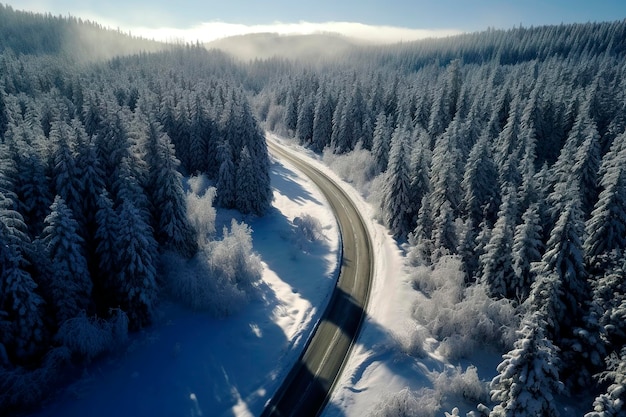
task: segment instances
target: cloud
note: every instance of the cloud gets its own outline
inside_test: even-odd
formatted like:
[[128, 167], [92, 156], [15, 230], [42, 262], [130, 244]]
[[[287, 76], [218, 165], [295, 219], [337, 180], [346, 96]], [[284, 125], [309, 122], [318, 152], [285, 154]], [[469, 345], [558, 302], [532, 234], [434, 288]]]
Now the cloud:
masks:
[[315, 23], [303, 21], [296, 23], [284, 23], [278, 22], [262, 25], [247, 25], [215, 21], [203, 23], [187, 29], [173, 28], [151, 28], [139, 27], [131, 30], [131, 34], [161, 41], [209, 42], [214, 40], [231, 36], [259, 33], [298, 34], [336, 33], [376, 43], [394, 43], [404, 41], [410, 41], [428, 38], [449, 36], [461, 33], [461, 31], [453, 29], [440, 29], [434, 30], [416, 29], [388, 26], [378, 26], [352, 22], [337, 22]]

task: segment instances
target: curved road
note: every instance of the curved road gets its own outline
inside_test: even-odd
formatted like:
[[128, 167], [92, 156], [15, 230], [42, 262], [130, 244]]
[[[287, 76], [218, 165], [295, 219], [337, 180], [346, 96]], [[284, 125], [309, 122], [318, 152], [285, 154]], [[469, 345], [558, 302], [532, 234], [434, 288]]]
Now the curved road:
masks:
[[373, 273], [373, 255], [372, 244], [361, 215], [346, 193], [322, 172], [268, 139], [268, 146], [272, 154], [293, 164], [318, 186], [328, 201], [338, 220], [342, 241], [342, 260], [339, 278], [331, 299], [318, 325], [300, 357], [273, 398], [269, 400], [262, 415], [266, 417], [303, 416], [316, 416], [322, 411], [328, 400], [329, 395], [357, 336], [364, 317]]

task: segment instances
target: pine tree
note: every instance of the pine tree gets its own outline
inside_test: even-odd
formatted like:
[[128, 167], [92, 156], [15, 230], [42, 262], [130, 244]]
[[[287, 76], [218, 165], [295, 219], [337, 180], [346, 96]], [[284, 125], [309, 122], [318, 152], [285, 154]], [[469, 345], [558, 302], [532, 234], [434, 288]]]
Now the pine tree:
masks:
[[287, 95], [285, 105], [284, 126], [290, 131], [295, 132], [297, 127], [298, 115], [298, 99], [294, 93], [293, 89], [290, 89]]
[[4, 331], [0, 331], [0, 351], [4, 349], [13, 363], [22, 363], [41, 351], [45, 334], [44, 322], [42, 314], [43, 300], [37, 292], [37, 285], [26, 269], [26, 262], [23, 256], [24, 248], [26, 241], [26, 227], [21, 216], [15, 211], [10, 208], [14, 203], [0, 192], [0, 328]]
[[620, 165], [605, 172], [601, 182], [602, 190], [589, 219], [586, 224], [586, 233], [587, 237], [584, 243], [585, 256], [588, 264], [594, 268], [598, 268], [613, 251], [623, 251], [626, 247], [626, 169]]
[[253, 163], [247, 147], [243, 147], [238, 164], [236, 175], [235, 186], [236, 190], [235, 207], [243, 213], [247, 214], [256, 212], [255, 207], [256, 191], [257, 187], [255, 173], [253, 170]]
[[500, 402], [488, 416], [492, 417], [524, 417], [528, 416], [557, 417], [559, 414], [555, 406], [554, 395], [560, 393], [563, 388], [559, 378], [557, 349], [545, 335], [542, 330], [544, 323], [536, 316], [524, 321], [522, 329], [518, 331], [519, 339], [515, 342], [514, 349], [503, 356], [503, 361], [496, 367], [499, 374], [491, 381], [491, 400]]
[[216, 187], [217, 189], [217, 204], [222, 207], [229, 208], [235, 207], [236, 191], [236, 186], [235, 182], [236, 174], [236, 169], [232, 158], [232, 154], [229, 144], [225, 142], [220, 145], [221, 164], [218, 175]]
[[600, 375], [600, 381], [604, 383], [609, 383], [606, 392], [595, 398], [593, 405], [593, 411], [586, 413], [584, 417], [622, 417], [626, 411], [626, 391], [624, 388], [626, 385], [626, 347], [622, 347], [619, 354], [614, 353], [607, 358], [607, 370]]
[[64, 122], [54, 122], [50, 134], [50, 139], [53, 145], [53, 172], [54, 192], [62, 198], [69, 207], [73, 210], [79, 206], [81, 200], [79, 178], [73, 148], [71, 127]]
[[461, 184], [464, 191], [462, 204], [464, 212], [472, 222], [472, 227], [476, 227], [485, 219], [492, 225], [495, 221], [499, 203], [499, 191], [497, 171], [488, 142], [488, 137], [484, 133], [472, 149], [465, 167], [463, 180]]
[[9, 121], [5, 100], [5, 93], [3, 88], [0, 88], [0, 138], [4, 138], [5, 135], [8, 129]]
[[384, 222], [396, 238], [401, 237], [406, 237], [413, 227], [411, 223], [413, 214], [410, 209], [410, 182], [409, 169], [405, 147], [405, 143], [408, 133], [406, 129], [401, 128], [397, 128], [392, 139], [392, 147], [390, 153], [389, 166], [386, 172], [386, 180], [383, 189], [383, 195], [381, 208]]
[[79, 182], [80, 188], [79, 192], [81, 196], [80, 207], [82, 224], [80, 224], [82, 231], [82, 236], [86, 239], [86, 243], [90, 246], [95, 234], [96, 226], [96, 220], [95, 218], [98, 207], [98, 198], [104, 187], [104, 173], [93, 141], [83, 136], [81, 141], [77, 143], [77, 151], [75, 159], [78, 176], [81, 181]]
[[300, 142], [306, 146], [310, 145], [313, 137], [314, 113], [314, 104], [312, 98], [307, 96], [303, 96], [298, 107], [299, 109], [297, 122], [296, 135]]
[[389, 120], [384, 113], [380, 113], [376, 119], [373, 136], [372, 154], [376, 162], [376, 173], [386, 172], [389, 159], [389, 153], [391, 144], [392, 130], [390, 126]]
[[196, 236], [187, 219], [185, 197], [182, 184], [182, 176], [178, 171], [179, 161], [175, 156], [175, 152], [167, 134], [163, 133], [161, 126], [154, 122], [150, 122], [148, 128], [146, 143], [146, 160], [148, 167], [148, 180], [146, 190], [152, 213], [153, 227], [157, 241], [165, 248], [175, 250], [187, 256], [192, 256], [196, 249]]
[[438, 215], [434, 218], [433, 225], [432, 240], [433, 238], [433, 250], [432, 259], [434, 263], [437, 260], [442, 256], [456, 253], [458, 246], [458, 239], [454, 214], [451, 205], [448, 201], [444, 201], [439, 210]]
[[512, 254], [515, 213], [514, 193], [510, 188], [504, 197], [498, 213], [498, 218], [491, 233], [490, 239], [484, 249], [484, 253], [479, 258], [482, 274], [481, 281], [485, 283], [488, 287], [492, 296], [512, 298], [516, 296], [515, 291], [516, 286], [513, 265], [513, 256]]
[[522, 223], [516, 227], [514, 237], [512, 256], [512, 264], [515, 275], [515, 284], [511, 290], [516, 294], [523, 300], [528, 296], [532, 283], [531, 267], [532, 263], [540, 261], [543, 249], [541, 220], [539, 214], [539, 205], [535, 203], [529, 206], [522, 216]]
[[271, 185], [270, 172], [270, 161], [267, 143], [265, 137], [255, 124], [250, 127], [249, 134], [245, 146], [247, 147], [251, 160], [251, 169], [253, 173], [255, 187], [253, 191], [254, 195], [253, 204], [253, 212], [259, 215], [263, 215], [271, 206], [273, 198], [273, 190]]
[[600, 166], [600, 137], [596, 128], [595, 123], [592, 122], [587, 125], [582, 133], [584, 140], [576, 152], [574, 165], [571, 172], [572, 178], [578, 179], [581, 196], [582, 208], [585, 218], [588, 218], [598, 197], [598, 173]]
[[410, 155], [410, 165], [409, 169], [411, 182], [410, 181], [409, 200], [411, 205], [409, 210], [413, 213], [412, 226], [416, 223], [420, 205], [424, 197], [430, 193], [430, 181], [429, 177], [431, 158], [430, 151], [422, 142], [416, 142]]
[[118, 266], [117, 274], [114, 278], [113, 287], [117, 304], [128, 316], [131, 328], [136, 329], [150, 324], [155, 306], [158, 288], [156, 283], [157, 245], [150, 228], [140, 211], [133, 204], [131, 200], [125, 200], [117, 210], [118, 222], [117, 234], [115, 245], [118, 251], [115, 261]]
[[425, 196], [422, 200], [418, 214], [416, 226], [414, 230], [409, 236], [409, 242], [411, 246], [409, 257], [414, 264], [421, 265], [429, 265], [431, 261], [431, 257], [433, 249], [432, 233], [433, 227], [433, 221], [431, 215], [429, 196]]
[[91, 300], [92, 283], [86, 260], [83, 246], [84, 242], [79, 233], [79, 226], [70, 210], [61, 197], [57, 196], [50, 208], [51, 212], [45, 221], [46, 226], [43, 232], [42, 239], [48, 256], [52, 263], [53, 273], [49, 285], [54, 302], [54, 307], [57, 323], [60, 324], [67, 320], [77, 316], [82, 310], [89, 311]]
[[331, 98], [324, 88], [320, 87], [317, 94], [315, 103], [313, 123], [312, 141], [311, 145], [313, 150], [320, 153], [330, 142], [332, 134], [332, 119], [333, 111]]
[[551, 234], [541, 261], [532, 266], [533, 273], [537, 275], [537, 280], [541, 281], [541, 285], [548, 284], [556, 289], [549, 292], [558, 298], [545, 298], [538, 289], [531, 290], [532, 300], [536, 309], [542, 308], [542, 305], [552, 310], [551, 317], [554, 322], [554, 340], [558, 341], [563, 336], [562, 331], [569, 329], [581, 319], [583, 314], [583, 308], [590, 292], [588, 286], [586, 269], [583, 260], [583, 251], [579, 237], [582, 233], [583, 222], [582, 224], [580, 205], [576, 196], [578, 191], [574, 188], [567, 205], [561, 214]]
[[106, 190], [103, 190], [99, 196], [97, 201], [98, 207], [95, 218], [97, 227], [95, 237], [96, 248], [95, 249], [97, 268], [94, 269], [94, 286], [93, 291], [94, 299], [98, 313], [103, 316], [108, 313], [109, 309], [119, 307], [115, 295], [115, 279], [121, 266], [118, 262], [117, 258], [119, 251], [117, 245], [117, 241], [119, 233], [119, 220], [112, 201], [109, 196]]
[[6, 155], [11, 160], [7, 160], [3, 172], [11, 186], [5, 186], [5, 192], [11, 189], [15, 194], [16, 209], [19, 211], [28, 227], [31, 236], [36, 236], [42, 231], [44, 220], [51, 202], [50, 180], [47, 175], [47, 168], [44, 148], [45, 144], [43, 139], [37, 136], [34, 130], [30, 129], [24, 123], [16, 128], [12, 128], [7, 136], [8, 148]]
[[455, 218], [459, 215], [460, 205], [462, 198], [461, 182], [462, 176], [460, 172], [461, 157], [458, 144], [462, 137], [458, 121], [454, 119], [443, 134], [436, 139], [432, 157], [430, 179], [430, 183], [432, 188], [431, 199], [431, 205], [436, 216], [438, 216], [442, 206], [446, 201], [450, 204], [450, 208]]

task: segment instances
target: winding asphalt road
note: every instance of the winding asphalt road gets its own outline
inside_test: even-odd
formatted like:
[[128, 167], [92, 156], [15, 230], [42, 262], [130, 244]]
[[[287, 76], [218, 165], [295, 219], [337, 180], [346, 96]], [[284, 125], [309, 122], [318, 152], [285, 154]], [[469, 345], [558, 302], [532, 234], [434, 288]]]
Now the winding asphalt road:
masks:
[[340, 274], [331, 299], [317, 326], [297, 362], [273, 398], [269, 400], [262, 415], [266, 417], [305, 416], [315, 416], [321, 413], [354, 343], [365, 315], [365, 307], [367, 303], [373, 274], [373, 254], [372, 243], [361, 215], [351, 200], [339, 186], [321, 171], [272, 141], [268, 140], [269, 151], [276, 157], [288, 161], [312, 180], [320, 189], [328, 201], [338, 220], [342, 241], [342, 256]]

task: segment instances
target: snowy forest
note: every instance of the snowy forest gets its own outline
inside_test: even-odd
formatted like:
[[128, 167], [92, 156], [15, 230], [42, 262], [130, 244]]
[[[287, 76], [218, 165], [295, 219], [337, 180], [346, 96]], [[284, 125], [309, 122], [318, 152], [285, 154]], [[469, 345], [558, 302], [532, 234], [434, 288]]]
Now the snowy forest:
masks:
[[[193, 308], [211, 309], [217, 316], [232, 311], [259, 274], [246, 224], [236, 222], [220, 236], [197, 217], [214, 217], [214, 205], [258, 217], [271, 209], [270, 162], [262, 128], [295, 138], [356, 186], [379, 211], [379, 220], [387, 226], [406, 255], [414, 290], [425, 294], [411, 318], [443, 343], [449, 360], [461, 360], [477, 349], [492, 349], [505, 354], [487, 396], [477, 394], [475, 416], [557, 416], [554, 397], [588, 399], [588, 417], [616, 416], [626, 412], [626, 110], [626, 21], [497, 30], [390, 46], [358, 46], [340, 57], [273, 58], [242, 61], [199, 45], [160, 45], [76, 19], [24, 13], [0, 6], [0, 411], [20, 409], [47, 397], [50, 384], [72, 377], [73, 367], [124, 343], [130, 333], [150, 325], [159, 297], [171, 296]], [[239, 251], [219, 251], [219, 239], [237, 242]], [[183, 277], [174, 283], [166, 277], [173, 268]], [[211, 185], [201, 197], [195, 194], [201, 183]], [[199, 283], [198, 275], [209, 276], [210, 283]], [[82, 40], [68, 47], [66, 38]]]
[[[102, 31], [105, 35], [143, 51], [145, 42], [134, 43], [116, 32], [107, 32], [88, 23], [16, 12], [0, 7], [0, 39], [9, 41], [0, 53], [0, 325], [0, 410], [11, 410], [39, 402], [54, 383], [71, 376], [73, 363], [82, 363], [125, 342], [128, 333], [150, 325], [160, 294], [171, 294], [190, 307], [225, 314], [236, 307], [228, 303], [244, 302], [249, 281], [260, 278], [258, 259], [251, 254], [250, 232], [246, 225], [234, 222], [221, 238], [213, 231], [215, 212], [213, 204], [249, 215], [261, 215], [270, 207], [269, 160], [264, 135], [252, 113], [247, 97], [235, 77], [239, 71], [229, 57], [197, 46], [173, 46], [151, 55], [145, 52], [110, 60], [74, 59], [58, 52], [53, 40], [48, 50], [42, 40], [52, 38], [67, 27]], [[189, 193], [203, 183], [213, 184], [200, 195]], [[32, 25], [42, 30], [36, 39], [28, 38]], [[177, 279], [171, 283], [167, 278], [167, 271], [176, 268]]]
[[[477, 349], [492, 348], [505, 353], [487, 398], [471, 398], [480, 403], [475, 415], [505, 416], [557, 415], [554, 397], [587, 398], [589, 416], [615, 416], [625, 412], [626, 350], [625, 246], [626, 238], [626, 21], [498, 30], [388, 47], [371, 47], [354, 51], [343, 59], [287, 62], [278, 60], [252, 64], [250, 78], [259, 91], [254, 96], [255, 110], [267, 128], [296, 138], [301, 144], [323, 154], [325, 162], [357, 186], [379, 210], [381, 220], [404, 248], [416, 289], [426, 295], [415, 307], [413, 318], [444, 344], [449, 360], [463, 359]], [[394, 404], [379, 415], [404, 415]]]

